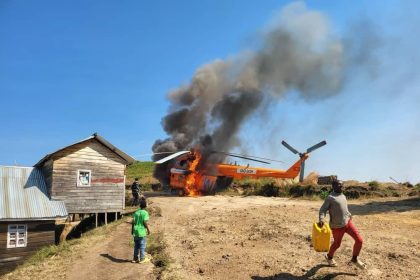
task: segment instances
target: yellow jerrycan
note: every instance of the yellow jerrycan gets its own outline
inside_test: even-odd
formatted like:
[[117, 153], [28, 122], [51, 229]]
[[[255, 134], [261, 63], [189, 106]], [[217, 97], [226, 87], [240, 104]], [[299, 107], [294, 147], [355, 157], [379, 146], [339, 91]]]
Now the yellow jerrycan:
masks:
[[320, 252], [329, 252], [331, 234], [331, 230], [328, 224], [329, 223], [324, 223], [323, 227], [321, 229], [316, 222], [313, 223], [312, 236], [312, 243], [315, 250], [315, 251]]

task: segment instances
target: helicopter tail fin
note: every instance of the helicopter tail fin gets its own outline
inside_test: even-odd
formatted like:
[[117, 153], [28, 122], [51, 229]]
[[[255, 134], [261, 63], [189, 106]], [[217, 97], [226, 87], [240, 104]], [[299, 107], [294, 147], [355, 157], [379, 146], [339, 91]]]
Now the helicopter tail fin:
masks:
[[301, 170], [302, 163], [308, 158], [308, 155], [306, 154], [302, 157], [291, 166], [286, 172], [289, 176], [294, 178], [298, 176]]
[[298, 176], [300, 172], [301, 168], [301, 161], [300, 159], [292, 165], [286, 172], [286, 173], [291, 176], [290, 177], [294, 178]]

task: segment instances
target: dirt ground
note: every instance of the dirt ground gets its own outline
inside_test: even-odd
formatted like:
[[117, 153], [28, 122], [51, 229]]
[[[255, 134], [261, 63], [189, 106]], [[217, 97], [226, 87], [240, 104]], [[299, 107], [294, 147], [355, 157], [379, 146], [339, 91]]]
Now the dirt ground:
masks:
[[317, 220], [318, 210], [323, 201], [311, 201], [262, 197], [245, 197], [208, 196], [195, 198], [185, 197], [150, 197], [152, 205], [162, 208], [162, 217], [156, 218], [152, 223], [153, 229], [164, 231], [168, 246], [168, 250], [174, 262], [163, 276], [167, 278], [180, 279], [252, 279], [256, 280], [271, 279], [420, 279], [420, 198], [383, 199], [356, 201], [350, 201], [349, 206], [355, 224], [364, 238], [364, 244], [360, 258], [368, 264], [368, 270], [362, 271], [349, 264], [353, 243], [351, 237], [345, 236], [342, 245], [336, 254], [337, 268], [327, 267], [323, 259], [323, 253], [318, 253], [311, 247], [310, 236], [312, 223]]
[[319, 208], [323, 201], [316, 201], [250, 196], [246, 197], [234, 196], [175, 197], [154, 193], [147, 193], [150, 208], [161, 209], [161, 216], [153, 216], [150, 221], [152, 232], [162, 231], [172, 263], [160, 276], [151, 263], [145, 264], [133, 264], [129, 262], [132, 257], [132, 249], [129, 220], [120, 224], [107, 236], [88, 247], [82, 248], [68, 259], [63, 260], [51, 259], [34, 269], [6, 276], [7, 279], [44, 279], [66, 279], [70, 280], [91, 279], [184, 279], [251, 279], [255, 280], [280, 279], [420, 279], [420, 198], [402, 198], [348, 201], [354, 222], [365, 240], [360, 258], [368, 264], [368, 269], [363, 271], [349, 264], [353, 243], [349, 236], [345, 236], [341, 247], [336, 254], [337, 268], [328, 267], [323, 259], [323, 253], [316, 253], [312, 247], [310, 239], [312, 223], [317, 220]]

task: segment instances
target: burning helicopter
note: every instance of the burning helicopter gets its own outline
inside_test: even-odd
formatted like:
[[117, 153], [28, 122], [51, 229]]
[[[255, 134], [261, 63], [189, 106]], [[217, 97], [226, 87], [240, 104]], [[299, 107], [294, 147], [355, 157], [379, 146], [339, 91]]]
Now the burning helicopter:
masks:
[[[166, 169], [169, 173], [169, 177], [168, 184], [172, 192], [176, 192], [181, 196], [188, 195], [192, 196], [204, 194], [214, 194], [216, 189], [228, 187], [234, 179], [251, 178], [264, 178], [269, 177], [273, 178], [294, 179], [300, 174], [299, 181], [302, 182], [304, 177], [305, 162], [311, 152], [325, 145], [327, 141], [322, 141], [310, 147], [304, 153], [300, 152], [283, 140], [282, 144], [293, 153], [299, 155], [299, 159], [289, 168], [286, 170], [273, 169], [232, 164], [220, 163], [216, 163], [212, 161], [208, 161], [208, 155], [204, 156], [200, 150], [180, 151], [154, 162], [160, 166], [166, 164]], [[254, 161], [266, 164], [271, 164], [267, 161], [276, 161], [270, 159], [233, 153], [210, 151], [210, 154], [220, 154], [222, 158], [227, 156], [240, 158]]]

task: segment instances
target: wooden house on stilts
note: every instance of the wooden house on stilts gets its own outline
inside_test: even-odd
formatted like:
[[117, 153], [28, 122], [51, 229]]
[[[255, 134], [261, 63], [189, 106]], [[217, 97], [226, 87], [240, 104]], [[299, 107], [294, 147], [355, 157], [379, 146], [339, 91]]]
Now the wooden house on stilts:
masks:
[[70, 217], [75, 214], [96, 214], [96, 226], [98, 222], [98, 214], [105, 214], [105, 224], [107, 221], [107, 213], [115, 213], [115, 218], [125, 209], [125, 176], [126, 166], [134, 162], [133, 158], [117, 148], [96, 133], [86, 139], [78, 142], [47, 155], [38, 162], [35, 166], [41, 170], [44, 175], [49, 194], [52, 200], [59, 200], [64, 202]]

